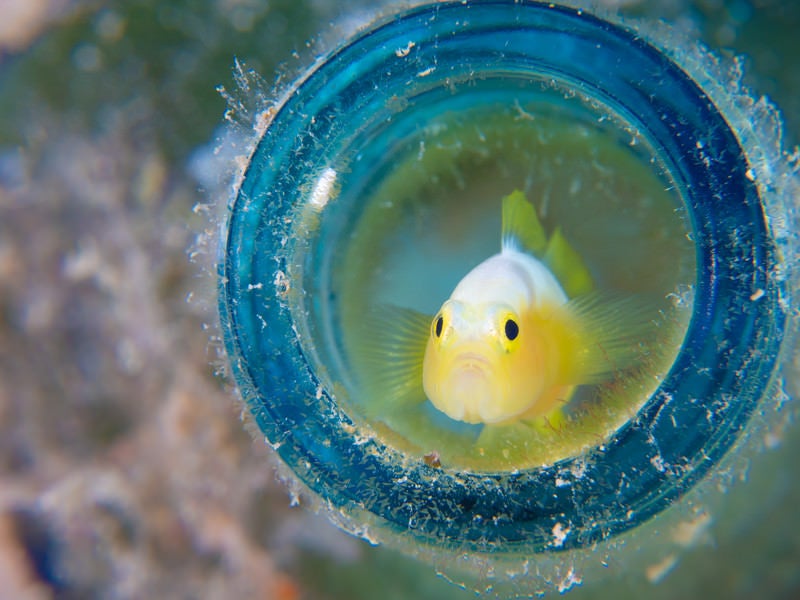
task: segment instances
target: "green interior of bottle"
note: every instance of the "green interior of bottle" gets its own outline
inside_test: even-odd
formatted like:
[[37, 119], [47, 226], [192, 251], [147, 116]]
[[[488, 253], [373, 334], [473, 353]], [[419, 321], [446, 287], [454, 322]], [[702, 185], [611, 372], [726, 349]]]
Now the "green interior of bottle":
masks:
[[[600, 444], [635, 415], [665, 374], [681, 342], [690, 312], [696, 260], [681, 202], [655, 156], [637, 133], [559, 106], [515, 102], [442, 115], [396, 145], [387, 164], [362, 201], [331, 261], [331, 286], [343, 358], [338, 369], [325, 364], [338, 398], [357, 424], [408, 455], [453, 468], [480, 471], [504, 471], [550, 464]], [[549, 235], [557, 226], [588, 266], [598, 290], [646, 296], [654, 302], [653, 328], [639, 366], [601, 384], [580, 386], [555, 422], [546, 418], [534, 426], [521, 422], [498, 425], [469, 425], [448, 418], [421, 395], [420, 402], [375, 414], [368, 408], [375, 400], [359, 383], [364, 377], [353, 358], [365, 336], [382, 334], [362, 327], [364, 315], [390, 305], [414, 309], [432, 317], [460, 280], [473, 267], [500, 250], [501, 198], [516, 189], [525, 191]], [[338, 196], [348, 195], [347, 169], [343, 169]]]

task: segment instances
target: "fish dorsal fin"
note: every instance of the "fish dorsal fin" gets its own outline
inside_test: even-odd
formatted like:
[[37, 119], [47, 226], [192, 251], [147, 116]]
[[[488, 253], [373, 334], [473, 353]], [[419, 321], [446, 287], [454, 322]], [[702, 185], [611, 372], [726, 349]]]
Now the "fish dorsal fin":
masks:
[[431, 317], [411, 309], [388, 305], [380, 305], [367, 312], [361, 324], [358, 341], [353, 344], [350, 350], [353, 363], [357, 370], [365, 397], [363, 403], [367, 414], [380, 418], [426, 399], [422, 382], [422, 371], [425, 351], [430, 329]]
[[580, 256], [565, 238], [560, 228], [556, 228], [549, 240], [532, 204], [527, 200], [523, 192], [516, 190], [502, 199], [502, 248], [521, 250], [540, 258], [553, 273], [569, 297], [581, 296], [590, 292], [594, 289], [593, 281], [588, 269]]
[[539, 258], [545, 250], [547, 241], [543, 226], [539, 220], [534, 207], [526, 198], [524, 193], [517, 189], [502, 199], [502, 248], [519, 250], [527, 252]]
[[594, 289], [594, 284], [588, 269], [580, 256], [563, 235], [560, 227], [557, 227], [549, 239], [544, 255], [543, 261], [559, 282], [569, 298], [587, 294]]

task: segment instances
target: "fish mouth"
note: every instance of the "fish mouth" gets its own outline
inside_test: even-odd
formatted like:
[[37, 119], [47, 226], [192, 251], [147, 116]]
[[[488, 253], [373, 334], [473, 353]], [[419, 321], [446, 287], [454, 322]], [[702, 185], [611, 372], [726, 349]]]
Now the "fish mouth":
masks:
[[482, 353], [471, 351], [465, 351], [457, 354], [451, 363], [451, 368], [443, 386], [444, 396], [449, 399], [444, 412], [453, 419], [469, 423], [481, 423], [488, 422], [487, 416], [491, 413], [491, 407], [497, 395], [497, 387], [496, 374], [491, 361]]
[[453, 365], [455, 369], [464, 369], [473, 370], [490, 371], [492, 366], [491, 362], [483, 354], [475, 352], [464, 352], [457, 354], [453, 361]]

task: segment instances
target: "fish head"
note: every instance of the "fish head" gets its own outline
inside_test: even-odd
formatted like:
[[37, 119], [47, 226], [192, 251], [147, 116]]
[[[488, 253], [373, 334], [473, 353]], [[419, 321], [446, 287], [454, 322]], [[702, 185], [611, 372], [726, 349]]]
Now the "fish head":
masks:
[[423, 386], [426, 394], [435, 407], [453, 419], [469, 423], [501, 423], [525, 413], [542, 394], [547, 384], [547, 372], [541, 339], [537, 338], [535, 323], [525, 315], [502, 303], [472, 304], [451, 299], [447, 301], [433, 319], [423, 361]]

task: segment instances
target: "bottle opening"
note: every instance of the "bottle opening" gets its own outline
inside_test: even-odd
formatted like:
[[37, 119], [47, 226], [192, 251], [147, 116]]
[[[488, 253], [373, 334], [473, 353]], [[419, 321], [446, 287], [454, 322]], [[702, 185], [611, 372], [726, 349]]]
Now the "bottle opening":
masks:
[[[310, 320], [304, 344], [345, 412], [374, 436], [417, 459], [434, 456], [442, 466], [473, 471], [517, 470], [550, 464], [606, 442], [609, 436], [635, 415], [668, 371], [688, 325], [695, 274], [695, 250], [684, 202], [657, 152], [637, 128], [596, 101], [581, 97], [557, 81], [498, 74], [408, 96], [390, 121], [364, 119], [360, 133], [318, 177], [295, 224], [306, 242], [297, 245], [296, 270], [304, 291], [292, 312]], [[467, 272], [501, 250], [501, 199], [514, 190], [523, 190], [549, 236], [558, 230], [588, 267], [594, 292], [645, 298], [650, 308], [649, 323], [637, 342], [642, 348], [634, 368], [621, 369], [600, 381], [577, 386], [553, 415], [498, 424], [471, 424], [450, 418], [432, 405], [412, 371], [423, 364], [398, 366], [397, 350], [364, 361], [361, 356], [397, 334], [396, 308], [412, 309], [431, 320]], [[369, 369], [399, 370], [408, 371], [398, 376], [416, 381], [416, 392], [408, 390], [405, 398], [393, 397], [390, 390], [364, 384], [376, 376]]]

